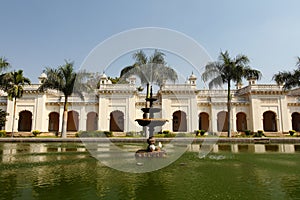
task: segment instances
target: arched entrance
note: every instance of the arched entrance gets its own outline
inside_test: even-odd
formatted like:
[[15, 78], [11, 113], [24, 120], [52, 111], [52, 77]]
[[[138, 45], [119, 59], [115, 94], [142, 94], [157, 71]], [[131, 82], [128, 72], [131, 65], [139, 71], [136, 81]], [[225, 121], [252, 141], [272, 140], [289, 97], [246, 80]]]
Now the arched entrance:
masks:
[[217, 116], [217, 130], [220, 132], [224, 132], [228, 131], [228, 118], [227, 113], [226, 111], [222, 111], [218, 113]]
[[29, 111], [22, 111], [19, 113], [18, 130], [19, 131], [23, 131], [30, 132], [32, 128], [32, 113]]
[[208, 131], [209, 127], [209, 114], [205, 112], [201, 112], [199, 115], [199, 130], [203, 130]]
[[298, 132], [300, 131], [300, 114], [295, 112], [292, 114], [292, 129]]
[[247, 121], [246, 114], [242, 112], [240, 112], [236, 114], [236, 127], [237, 131], [243, 131], [247, 130]]
[[93, 131], [98, 129], [98, 114], [95, 112], [90, 112], [87, 114], [86, 129], [88, 131]]
[[187, 124], [186, 113], [182, 111], [177, 111], [173, 113], [173, 132], [187, 132]]
[[264, 131], [269, 132], [277, 132], [277, 128], [276, 115], [274, 112], [270, 111], [267, 111], [263, 113], [263, 127]]
[[79, 116], [78, 112], [74, 111], [69, 111], [68, 114], [67, 127], [67, 131], [78, 131], [79, 120]]
[[49, 115], [48, 131], [53, 131], [57, 132], [59, 129], [59, 113], [55, 112], [51, 112]]
[[110, 131], [119, 132], [124, 132], [124, 116], [123, 112], [119, 111], [114, 111], [110, 113]]

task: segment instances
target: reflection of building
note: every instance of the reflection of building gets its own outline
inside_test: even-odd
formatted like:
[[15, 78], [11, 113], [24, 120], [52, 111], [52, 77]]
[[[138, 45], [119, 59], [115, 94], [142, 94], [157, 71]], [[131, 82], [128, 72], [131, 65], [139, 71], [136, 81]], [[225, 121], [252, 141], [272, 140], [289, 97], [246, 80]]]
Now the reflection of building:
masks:
[[[154, 106], [162, 109], [162, 113], [156, 113], [155, 118], [161, 118], [169, 120], [161, 129], [176, 132], [191, 132], [198, 129], [202, 129], [214, 132], [224, 132], [228, 130], [227, 121], [231, 120], [231, 127], [233, 132], [243, 131], [247, 129], [252, 131], [263, 130], [266, 132], [287, 132], [293, 129], [300, 132], [300, 89], [296, 89], [288, 92], [282, 90], [282, 86], [278, 86], [274, 84], [256, 84], [255, 80], [250, 80], [248, 85], [232, 91], [232, 114], [229, 120], [227, 117], [227, 90], [199, 90], [196, 86], [196, 77], [192, 74], [186, 84], [164, 84], [156, 94], [158, 101], [154, 102]], [[135, 79], [132, 77], [128, 84], [112, 84], [104, 74], [100, 80], [100, 88], [91, 94], [86, 94], [84, 100], [74, 96], [69, 98], [69, 106], [67, 131], [90, 130], [109, 130], [117, 132], [140, 131], [143, 129], [134, 120], [138, 118], [143, 118], [141, 108], [145, 107], [145, 94], [140, 93], [136, 88]], [[61, 130], [64, 97], [57, 91], [50, 90], [45, 93], [39, 93], [37, 90], [39, 84], [26, 86], [23, 98], [17, 100], [16, 116], [15, 121], [15, 130], [20, 132], [25, 131], [39, 130], [43, 132], [53, 131], [55, 132]], [[9, 112], [5, 129], [9, 132], [11, 131], [13, 111], [13, 101], [9, 101], [4, 93], [0, 97], [0, 108]]]

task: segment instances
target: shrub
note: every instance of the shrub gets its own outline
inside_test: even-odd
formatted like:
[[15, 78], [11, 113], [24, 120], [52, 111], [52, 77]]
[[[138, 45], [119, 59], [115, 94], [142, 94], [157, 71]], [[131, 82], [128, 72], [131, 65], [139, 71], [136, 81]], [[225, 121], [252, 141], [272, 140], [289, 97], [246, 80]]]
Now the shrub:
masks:
[[166, 134], [170, 134], [170, 131], [169, 130], [165, 130], [161, 133]]
[[254, 137], [260, 137], [265, 136], [263, 130], [258, 130], [254, 135]]
[[77, 133], [76, 136], [77, 137], [112, 137], [113, 135], [114, 134], [110, 131], [81, 131]]
[[296, 132], [295, 130], [290, 130], [289, 133], [292, 137]]
[[246, 136], [249, 136], [251, 134], [251, 130], [245, 130], [244, 132]]
[[33, 130], [32, 133], [35, 137], [41, 133], [39, 130]]
[[105, 136], [108, 137], [112, 137], [113, 136], [113, 132], [109, 131], [104, 131]]
[[200, 130], [196, 130], [193, 132], [197, 135], [195, 136], [199, 136], [199, 135], [201, 131]]
[[139, 135], [139, 132], [131, 131], [127, 132], [126, 133], [126, 137], [134, 137]]
[[6, 137], [7, 135], [5, 130], [0, 130], [0, 137]]
[[203, 136], [206, 132], [206, 130], [200, 130], [200, 135]]
[[169, 134], [164, 134], [164, 137], [168, 138], [172, 137], [176, 137], [176, 134], [172, 133], [167, 133]]

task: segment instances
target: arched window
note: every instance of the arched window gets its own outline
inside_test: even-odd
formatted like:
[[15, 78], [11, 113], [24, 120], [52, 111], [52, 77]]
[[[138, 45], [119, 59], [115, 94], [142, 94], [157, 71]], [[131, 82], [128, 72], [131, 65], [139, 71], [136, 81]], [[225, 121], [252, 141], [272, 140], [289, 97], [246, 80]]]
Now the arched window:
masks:
[[227, 113], [226, 111], [222, 111], [218, 113], [217, 116], [217, 128], [219, 132], [224, 132], [228, 131], [228, 118]]
[[173, 113], [173, 132], [187, 132], [187, 124], [186, 113], [182, 111], [177, 111]]
[[243, 131], [247, 130], [247, 121], [246, 114], [242, 112], [240, 112], [236, 114], [236, 127], [237, 131]]
[[209, 114], [205, 112], [201, 112], [199, 115], [199, 130], [203, 130], [208, 131], [209, 127]]
[[51, 112], [49, 115], [49, 118], [48, 131], [53, 131], [57, 132], [59, 129], [59, 113], [55, 112]]
[[30, 132], [32, 128], [32, 113], [29, 111], [22, 111], [19, 113], [18, 130], [19, 131], [23, 131]]
[[124, 132], [124, 113], [120, 111], [114, 111], [110, 113], [110, 131], [119, 132]]
[[88, 131], [93, 131], [98, 129], [98, 114], [95, 112], [90, 112], [87, 114], [86, 129]]
[[295, 112], [292, 114], [292, 129], [298, 132], [300, 131], [300, 114]]
[[263, 127], [264, 131], [269, 132], [277, 132], [277, 128], [276, 115], [274, 112], [270, 111], [267, 111], [263, 113]]
[[67, 129], [67, 131], [78, 131], [79, 121], [79, 113], [75, 111], [69, 111], [68, 114]]

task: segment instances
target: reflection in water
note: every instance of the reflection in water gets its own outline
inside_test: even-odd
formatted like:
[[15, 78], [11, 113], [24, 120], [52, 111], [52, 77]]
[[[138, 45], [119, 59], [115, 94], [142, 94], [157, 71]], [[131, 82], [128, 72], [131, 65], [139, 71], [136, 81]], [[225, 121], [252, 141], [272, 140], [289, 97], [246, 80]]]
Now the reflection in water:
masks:
[[[232, 145], [217, 145], [213, 147], [213, 152], [200, 160], [198, 156], [199, 145], [193, 144], [188, 148], [189, 152], [185, 153], [182, 157], [167, 167], [160, 170], [147, 173], [135, 174], [122, 172], [106, 167], [91, 156], [81, 143], [6, 143], [0, 145], [1, 160], [0, 167], [0, 199], [146, 199], [249, 199], [294, 199], [300, 197], [300, 160], [299, 147], [292, 145], [248, 145], [244, 144]], [[118, 146], [132, 153], [143, 146], [138, 144], [123, 144]], [[108, 152], [111, 147], [105, 145], [96, 147], [105, 148]]]

